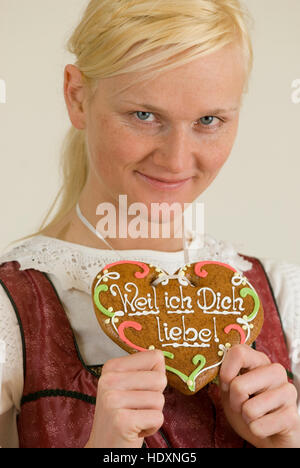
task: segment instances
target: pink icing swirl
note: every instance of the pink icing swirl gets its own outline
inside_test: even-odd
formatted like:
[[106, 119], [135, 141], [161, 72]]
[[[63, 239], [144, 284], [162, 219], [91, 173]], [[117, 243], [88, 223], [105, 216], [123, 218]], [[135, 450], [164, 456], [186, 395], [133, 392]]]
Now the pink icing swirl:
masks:
[[141, 324], [138, 323], [133, 321], [123, 321], [118, 328], [119, 337], [120, 337], [122, 341], [128, 345], [130, 347], [139, 351], [147, 351], [147, 349], [140, 347], [139, 346], [134, 344], [129, 340], [126, 337], [124, 333], [124, 329], [129, 328], [133, 328], [139, 332], [142, 328]]
[[234, 268], [227, 264], [215, 261], [205, 261], [203, 262], [198, 262], [195, 266], [194, 270], [196, 275], [202, 278], [205, 278], [208, 274], [208, 272], [206, 270], [202, 269], [204, 265], [213, 264], [223, 266], [233, 271], [233, 272], [237, 272], [236, 271]]
[[103, 270], [108, 269], [115, 266], [115, 265], [124, 264], [133, 264], [137, 265], [142, 268], [143, 272], [135, 272], [135, 277], [139, 279], [141, 279], [145, 278], [148, 274], [150, 270], [148, 266], [144, 263], [136, 261], [120, 261], [116, 262], [106, 265]]
[[239, 332], [241, 339], [240, 344], [244, 344], [246, 340], [246, 338], [245, 334], [243, 330], [239, 325], [235, 324], [230, 324], [224, 328], [224, 331], [227, 335], [231, 330], [235, 330]]

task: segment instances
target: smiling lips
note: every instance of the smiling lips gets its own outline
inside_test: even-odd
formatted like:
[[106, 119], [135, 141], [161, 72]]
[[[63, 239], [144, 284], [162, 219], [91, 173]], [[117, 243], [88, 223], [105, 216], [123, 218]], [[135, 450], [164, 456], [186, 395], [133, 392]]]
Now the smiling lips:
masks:
[[191, 177], [186, 179], [176, 180], [173, 181], [165, 179], [159, 179], [153, 178], [144, 174], [137, 172], [138, 175], [143, 178], [144, 181], [157, 188], [168, 190], [175, 190], [182, 187], [184, 185], [189, 181], [191, 180]]

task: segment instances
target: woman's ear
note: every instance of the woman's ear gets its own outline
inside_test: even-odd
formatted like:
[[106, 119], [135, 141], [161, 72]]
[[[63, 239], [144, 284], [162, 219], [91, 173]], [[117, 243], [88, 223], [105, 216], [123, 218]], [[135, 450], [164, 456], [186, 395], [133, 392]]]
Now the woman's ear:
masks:
[[72, 65], [66, 65], [64, 73], [64, 95], [70, 119], [74, 127], [80, 130], [86, 129], [86, 120], [85, 105], [86, 93], [87, 91], [83, 79], [82, 74], [76, 66]]

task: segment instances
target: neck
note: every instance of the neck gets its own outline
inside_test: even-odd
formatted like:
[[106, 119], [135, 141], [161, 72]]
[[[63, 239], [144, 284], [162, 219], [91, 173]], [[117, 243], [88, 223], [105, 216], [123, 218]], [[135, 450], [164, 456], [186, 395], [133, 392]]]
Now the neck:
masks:
[[[93, 189], [96, 185], [91, 181], [85, 185], [78, 202], [82, 216], [86, 219], [81, 219], [75, 208], [73, 219], [73, 235], [82, 240], [85, 244], [88, 242], [93, 244], [97, 248], [109, 249], [110, 247], [116, 250], [130, 250], [139, 249], [165, 251], [175, 252], [183, 249], [183, 233], [182, 218], [176, 223], [172, 218], [167, 224], [153, 224], [147, 215], [144, 219], [142, 213], [131, 215], [129, 213], [129, 201], [123, 201], [119, 196], [118, 201], [113, 199], [109, 193], [100, 193], [98, 186], [96, 191]], [[112, 212], [106, 208], [102, 210], [101, 215], [96, 211], [101, 199], [110, 207], [114, 207]], [[106, 242], [97, 237], [97, 233], [104, 238]], [[91, 200], [98, 200], [97, 204], [91, 202]], [[147, 212], [151, 212], [151, 208], [147, 207]], [[93, 228], [97, 230], [98, 233], [92, 232]], [[87, 228], [86, 221], [91, 225]]]
[[[118, 235], [119, 231], [119, 220], [117, 216], [115, 230], [116, 236], [112, 237], [106, 237], [104, 232], [99, 231], [113, 250], [153, 250], [170, 252], [174, 252], [183, 250], [183, 238], [174, 236], [181, 234], [181, 225], [177, 231], [177, 235], [174, 229], [174, 225], [170, 222], [170, 236], [168, 230], [164, 231], [160, 225], [158, 238], [144, 237], [134, 238], [127, 234], [126, 237]], [[57, 238], [69, 242], [82, 245], [93, 248], [109, 250], [108, 245], [94, 234], [82, 221], [78, 216], [75, 207], [64, 220], [57, 225], [44, 231], [44, 235]], [[82, 215], [86, 218], [89, 223], [96, 229], [97, 221], [93, 220], [93, 217], [88, 215], [84, 210], [81, 203], [79, 202]], [[151, 233], [151, 226], [149, 223], [147, 232]]]

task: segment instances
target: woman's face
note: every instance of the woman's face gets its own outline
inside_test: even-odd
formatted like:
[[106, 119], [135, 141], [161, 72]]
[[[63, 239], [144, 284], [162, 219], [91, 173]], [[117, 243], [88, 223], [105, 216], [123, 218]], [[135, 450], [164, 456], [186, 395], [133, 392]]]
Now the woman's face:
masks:
[[[240, 48], [235, 45], [230, 45], [214, 53], [173, 70], [165, 72], [153, 80], [131, 87], [125, 91], [119, 91], [142, 74], [120, 75], [116, 77], [100, 80], [96, 93], [91, 103], [85, 109], [85, 124], [90, 154], [90, 172], [86, 188], [97, 204], [103, 201], [109, 201], [117, 204], [119, 195], [127, 195], [127, 203], [142, 202], [149, 208], [151, 203], [172, 202], [191, 203], [210, 185], [229, 156], [237, 133], [241, 100], [245, 83], [245, 74], [244, 61]], [[186, 181], [176, 185], [165, 185], [152, 181], [148, 177], [171, 182]]]

